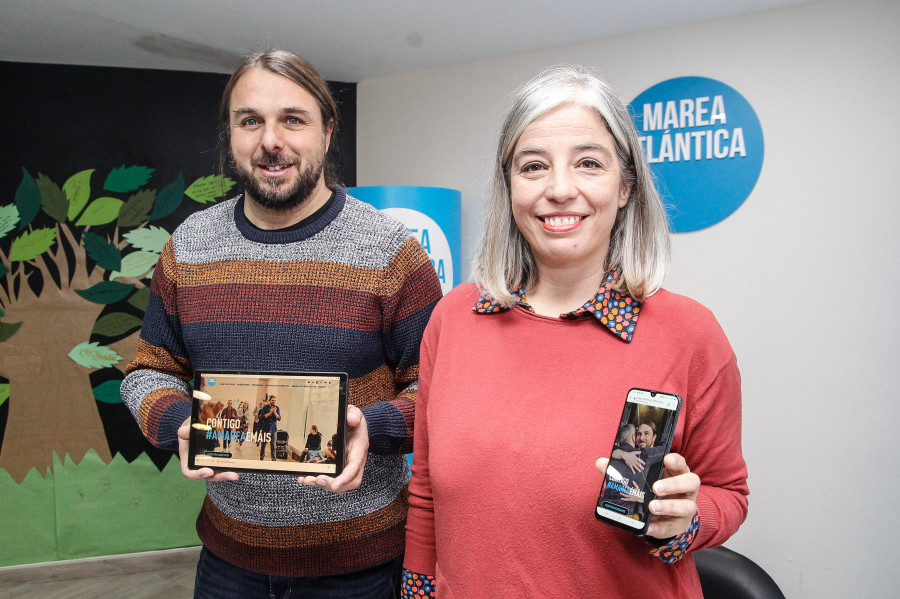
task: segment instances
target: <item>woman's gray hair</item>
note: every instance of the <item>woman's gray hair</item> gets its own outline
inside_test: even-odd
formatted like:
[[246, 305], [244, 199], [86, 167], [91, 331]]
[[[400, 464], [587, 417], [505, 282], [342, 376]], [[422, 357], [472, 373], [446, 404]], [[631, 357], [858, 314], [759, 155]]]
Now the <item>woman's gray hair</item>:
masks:
[[611, 233], [606, 265], [607, 272], [619, 267], [622, 274], [615, 287], [639, 300], [646, 299], [661, 288], [669, 265], [669, 234], [665, 210], [652, 179], [640, 142], [627, 108], [612, 88], [597, 76], [581, 66], [558, 65], [547, 68], [513, 93], [513, 104], [505, 114], [493, 170], [492, 188], [488, 201], [482, 238], [473, 266], [474, 279], [496, 300], [507, 306], [516, 303], [511, 293], [521, 282], [528, 291], [537, 282], [536, 264], [529, 245], [517, 227], [513, 217], [510, 195], [510, 167], [514, 148], [524, 130], [533, 122], [560, 105], [573, 104], [593, 109], [604, 122], [614, 138], [623, 184], [631, 187], [627, 204], [619, 210]]

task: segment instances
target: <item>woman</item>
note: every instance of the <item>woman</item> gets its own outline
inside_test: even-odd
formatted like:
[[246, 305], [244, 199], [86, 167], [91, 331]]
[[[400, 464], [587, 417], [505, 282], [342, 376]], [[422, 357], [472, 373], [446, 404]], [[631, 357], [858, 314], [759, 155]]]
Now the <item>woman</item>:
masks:
[[320, 459], [320, 454], [322, 435], [318, 430], [317, 425], [311, 425], [305, 446], [301, 454], [301, 462], [318, 462]]
[[[668, 263], [668, 231], [664, 211], [625, 105], [604, 82], [580, 68], [563, 66], [547, 69], [517, 91], [502, 128], [485, 228], [473, 271], [480, 284], [456, 287], [435, 308], [422, 343], [403, 593], [444, 597], [618, 597], [622, 596], [703, 597], [690, 551], [723, 543], [746, 517], [746, 469], [740, 450], [740, 379], [734, 355], [713, 314], [695, 302], [661, 289]], [[667, 476], [653, 487], [658, 498], [647, 505], [653, 518], [645, 538], [596, 521], [593, 515], [626, 394], [634, 387], [680, 394], [684, 401], [671, 452], [664, 461]], [[460, 431], [465, 431], [467, 445], [480, 448], [475, 458], [459, 451]]]
[[266, 393], [265, 398], [258, 398], [256, 406], [253, 412], [253, 419], [252, 435], [251, 439], [255, 440], [257, 448], [260, 446], [260, 438], [263, 431], [263, 420], [260, 415], [260, 412], [268, 402], [268, 396]]
[[239, 434], [238, 437], [240, 439], [237, 446], [242, 447], [243, 443], [247, 436], [249, 421], [249, 402], [242, 402], [239, 403], [238, 412], [238, 418], [240, 422]]

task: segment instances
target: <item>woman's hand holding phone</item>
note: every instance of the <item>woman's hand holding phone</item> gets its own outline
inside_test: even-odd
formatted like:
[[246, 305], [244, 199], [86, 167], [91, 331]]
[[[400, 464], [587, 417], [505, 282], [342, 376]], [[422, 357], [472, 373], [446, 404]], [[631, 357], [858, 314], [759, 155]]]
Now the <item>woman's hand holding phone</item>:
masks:
[[[652, 515], [646, 534], [654, 538], [663, 539], [679, 535], [687, 531], [697, 510], [696, 500], [701, 482], [699, 477], [690, 471], [684, 458], [675, 452], [666, 455], [663, 461], [665, 469], [664, 478], [658, 481], [652, 488], [657, 497], [647, 505]], [[596, 468], [601, 474], [605, 474], [609, 462], [609, 458], [599, 458], [596, 462]]]
[[691, 472], [683, 456], [676, 453], [670, 453], [664, 457], [665, 476], [652, 487], [657, 498], [651, 501], [648, 507], [653, 516], [647, 532], [648, 536], [661, 539], [676, 536], [687, 531], [697, 510], [697, 498], [701, 482], [699, 476]]
[[[656, 513], [665, 518], [678, 518], [690, 507], [679, 504], [675, 506], [665, 503], [655, 513], [650, 507], [655, 497], [656, 482], [667, 474], [674, 477], [691, 475], [682, 457], [669, 454], [673, 441], [682, 402], [681, 398], [675, 394], [636, 388], [632, 388], [627, 395], [615, 436], [615, 443], [610, 453], [611, 458], [598, 460], [597, 466], [604, 476], [595, 512], [596, 519], [636, 534], [648, 536], [651, 517]], [[679, 479], [676, 483], [662, 486], [670, 498], [666, 502], [683, 500], [691, 492], [692, 484], [688, 479]], [[657, 534], [676, 525], [662, 525], [653, 527]], [[693, 507], [696, 512], [695, 489]], [[685, 530], [691, 525], [689, 516]]]

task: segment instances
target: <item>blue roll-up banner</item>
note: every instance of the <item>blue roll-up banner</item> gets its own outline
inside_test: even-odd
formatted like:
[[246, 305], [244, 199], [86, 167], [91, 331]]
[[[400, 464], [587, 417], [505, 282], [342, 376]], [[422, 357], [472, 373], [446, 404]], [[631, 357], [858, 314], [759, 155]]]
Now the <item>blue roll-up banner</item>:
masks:
[[350, 195], [373, 206], [403, 223], [426, 250], [437, 273], [444, 294], [460, 283], [461, 228], [461, 193], [456, 190], [432, 187], [404, 186], [364, 186], [347, 188]]

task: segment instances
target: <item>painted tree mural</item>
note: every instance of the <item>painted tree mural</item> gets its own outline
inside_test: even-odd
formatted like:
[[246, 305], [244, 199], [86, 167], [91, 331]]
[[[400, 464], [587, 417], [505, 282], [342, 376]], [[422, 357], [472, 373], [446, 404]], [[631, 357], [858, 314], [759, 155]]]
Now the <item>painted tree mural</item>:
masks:
[[0, 207], [0, 375], [10, 382], [0, 388], [0, 404], [8, 401], [8, 418], [0, 454], [0, 466], [20, 482], [32, 467], [43, 473], [52, 465], [53, 453], [79, 461], [88, 449], [94, 449], [106, 462], [112, 457], [97, 407], [98, 402], [120, 402], [119, 389], [123, 369], [133, 357], [149, 292], [148, 284], [160, 252], [171, 233], [158, 224], [177, 211], [186, 197], [200, 205], [217, 201], [235, 184], [230, 179], [212, 175], [198, 179], [187, 186], [181, 176], [158, 190], [147, 186], [155, 169], [142, 166], [122, 166], [101, 174], [90, 168], [71, 175], [61, 186], [42, 173], [34, 178], [25, 168], [13, 202]]

